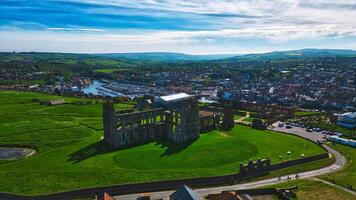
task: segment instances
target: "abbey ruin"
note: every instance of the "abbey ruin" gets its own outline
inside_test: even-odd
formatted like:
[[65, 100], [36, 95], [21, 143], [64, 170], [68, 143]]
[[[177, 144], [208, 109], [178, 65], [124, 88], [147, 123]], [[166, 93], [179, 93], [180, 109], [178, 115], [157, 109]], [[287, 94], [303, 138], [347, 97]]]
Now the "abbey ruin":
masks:
[[210, 131], [219, 128], [226, 130], [233, 127], [233, 117], [231, 109], [226, 109], [221, 112], [203, 111], [199, 111], [198, 102], [194, 96], [182, 93], [173, 95], [159, 97], [154, 100], [154, 108], [142, 111], [133, 112], [132, 110], [122, 111], [117, 112], [114, 108], [114, 103], [110, 101], [104, 102], [103, 108], [104, 140], [114, 148], [118, 148], [140, 144], [161, 139], [166, 139], [174, 143], [184, 143], [198, 139], [201, 132]]

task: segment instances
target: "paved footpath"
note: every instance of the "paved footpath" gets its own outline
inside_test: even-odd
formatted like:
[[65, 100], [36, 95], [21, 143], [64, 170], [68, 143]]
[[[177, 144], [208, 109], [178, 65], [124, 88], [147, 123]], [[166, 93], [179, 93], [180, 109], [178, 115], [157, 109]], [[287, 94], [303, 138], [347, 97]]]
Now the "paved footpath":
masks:
[[[290, 179], [294, 180], [296, 175], [297, 174], [290, 174], [279, 177], [265, 179], [263, 180], [246, 183], [233, 185], [229, 186], [225, 186], [205, 188], [195, 189], [195, 191], [202, 196], [205, 196], [209, 194], [219, 193], [223, 191], [230, 190], [250, 189], [255, 188], [286, 182]], [[346, 164], [346, 158], [338, 152], [326, 145], [322, 145], [327, 149], [330, 154], [335, 156], [335, 162], [331, 165], [320, 169], [299, 173], [299, 179], [305, 179], [321, 175], [330, 173], [341, 170]], [[288, 133], [297, 135], [311, 140], [316, 141], [322, 137], [322, 135], [314, 135], [319, 133], [311, 133], [297, 129], [295, 129], [295, 133], [292, 129], [284, 129], [289, 131]], [[169, 199], [169, 195], [175, 191], [162, 191], [160, 192], [144, 193], [151, 196], [151, 199], [165, 199], [163, 200]], [[130, 195], [123, 195], [114, 197], [118, 200], [137, 200], [135, 199], [143, 194], [132, 194]], [[283, 132], [283, 129], [279, 129], [275, 131]]]

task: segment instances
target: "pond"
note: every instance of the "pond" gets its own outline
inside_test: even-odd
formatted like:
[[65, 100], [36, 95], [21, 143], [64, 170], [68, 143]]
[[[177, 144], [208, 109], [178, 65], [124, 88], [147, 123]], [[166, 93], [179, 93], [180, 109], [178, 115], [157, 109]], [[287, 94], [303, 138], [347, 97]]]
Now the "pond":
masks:
[[19, 159], [26, 158], [30, 156], [35, 154], [36, 152], [36, 150], [27, 148], [11, 147], [0, 147], [0, 160], [6, 160]]

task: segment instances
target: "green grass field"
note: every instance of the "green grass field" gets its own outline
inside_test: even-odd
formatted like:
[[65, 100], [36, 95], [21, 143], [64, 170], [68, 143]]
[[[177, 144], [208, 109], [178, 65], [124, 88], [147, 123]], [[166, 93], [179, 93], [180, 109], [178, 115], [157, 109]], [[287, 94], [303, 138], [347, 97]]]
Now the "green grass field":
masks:
[[252, 122], [254, 118], [252, 117], [248, 117], [243, 120], [245, 122]]
[[321, 112], [312, 111], [298, 110], [294, 112], [294, 115], [297, 116], [302, 116], [313, 115], [318, 114]]
[[242, 118], [246, 116], [236, 115], [234, 115], [234, 120], [237, 120]]
[[[253, 117], [248, 117], [244, 119], [241, 121], [247, 122], [251, 122], [252, 123], [255, 118]], [[267, 121], [265, 120], [267, 119], [262, 119], [263, 122]]]
[[[132, 148], [116, 151], [109, 148], [101, 141], [102, 133], [101, 104], [85, 99], [65, 98], [68, 104], [53, 106], [41, 106], [32, 99], [57, 99], [64, 98], [34, 93], [14, 92], [1, 91], [0, 96], [0, 144], [32, 144], [37, 146], [39, 151], [36, 155], [24, 160], [14, 161], [0, 161], [0, 183], [0, 191], [27, 194], [41, 194], [81, 188], [116, 184], [196, 177], [220, 175], [238, 172], [240, 162], [247, 162], [251, 159], [270, 157], [273, 163], [299, 158], [302, 153], [307, 156], [324, 153], [324, 149], [313, 143], [294, 136], [282, 134], [276, 132], [255, 130], [245, 126], [236, 126], [229, 132], [214, 131], [201, 135], [200, 139], [188, 145], [176, 145], [163, 141], [154, 142]], [[118, 104], [117, 108], [126, 109], [133, 104]], [[293, 152], [288, 156], [287, 151]]]
[[290, 188], [296, 186], [299, 188], [291, 190], [296, 193], [297, 197], [296, 200], [351, 200], [355, 200], [356, 198], [350, 194], [340, 189], [331, 186], [319, 181], [309, 180], [294, 180], [289, 182], [265, 187], [266, 188]]
[[356, 150], [355, 148], [339, 144], [335, 144], [337, 145], [330, 145], [330, 148], [331, 147], [343, 154], [347, 160], [347, 166], [341, 171], [334, 173], [321, 176], [321, 178], [330, 182], [333, 182], [344, 187], [348, 187], [345, 185], [348, 184], [352, 185], [354, 190], [356, 190]]
[[118, 71], [124, 71], [129, 70], [131, 69], [117, 68], [115, 69], [96, 69], [95, 72], [108, 73], [112, 73]]

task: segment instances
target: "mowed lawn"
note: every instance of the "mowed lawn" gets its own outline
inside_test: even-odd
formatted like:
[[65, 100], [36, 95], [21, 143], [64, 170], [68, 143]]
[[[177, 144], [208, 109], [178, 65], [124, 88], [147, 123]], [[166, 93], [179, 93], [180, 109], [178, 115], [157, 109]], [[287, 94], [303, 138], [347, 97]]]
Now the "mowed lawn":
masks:
[[356, 187], [356, 149], [352, 147], [340, 144], [336, 144], [334, 145], [330, 144], [329, 146], [333, 148], [344, 155], [347, 160], [347, 164], [345, 168], [341, 171], [321, 176], [321, 178], [330, 182], [340, 185], [344, 187], [347, 187], [347, 185], [352, 185], [354, 191]]
[[[301, 154], [307, 156], [324, 153], [323, 149], [311, 142], [294, 136], [282, 134], [270, 131], [259, 131], [246, 126], [236, 126], [229, 132], [214, 131], [201, 135], [200, 139], [190, 144], [184, 145], [175, 145], [165, 141], [158, 141], [135, 147], [122, 150], [114, 150], [106, 146], [101, 140], [103, 134], [102, 127], [102, 104], [93, 100], [69, 98], [65, 98], [68, 104], [55, 106], [42, 106], [37, 102], [33, 102], [33, 99], [59, 99], [64, 98], [34, 93], [14, 92], [8, 92], [0, 91], [0, 144], [32, 144], [37, 146], [39, 151], [36, 155], [24, 160], [14, 161], [0, 161], [0, 192], [8, 192], [26, 194], [41, 194], [81, 188], [128, 183], [220, 175], [238, 172], [240, 162], [246, 163], [251, 159], [270, 157], [273, 163], [299, 158]], [[117, 108], [124, 109], [129, 108], [133, 104], [118, 104]], [[286, 151], [292, 152], [289, 156]]]
[[122, 68], [117, 68], [115, 69], [96, 69], [95, 72], [108, 73], [112, 73], [118, 71], [127, 71], [132, 69]]
[[275, 185], [267, 186], [264, 188], [292, 188], [296, 186], [297, 186], [297, 188], [292, 190], [297, 196], [298, 197], [294, 199], [296, 200], [354, 200], [356, 199], [353, 195], [335, 187], [328, 185], [322, 182], [308, 179], [303, 179], [305, 180], [295, 180]]

